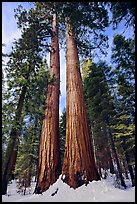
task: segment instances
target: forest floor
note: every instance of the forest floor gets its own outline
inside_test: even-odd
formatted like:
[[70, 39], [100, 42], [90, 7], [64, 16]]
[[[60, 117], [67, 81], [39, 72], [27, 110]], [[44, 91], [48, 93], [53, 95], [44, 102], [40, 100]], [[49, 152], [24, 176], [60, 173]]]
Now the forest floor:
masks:
[[[25, 195], [22, 194], [24, 193], [17, 193], [17, 185], [16, 180], [13, 180], [8, 186], [7, 195], [3, 195], [2, 198], [2, 202], [135, 202], [135, 187], [131, 187], [131, 181], [128, 179], [125, 180], [127, 187], [127, 189], [118, 188], [118, 186], [116, 186], [115, 175], [112, 175], [110, 173], [106, 179], [102, 179], [99, 181], [94, 181], [90, 182], [87, 186], [84, 185], [74, 190], [61, 180], [61, 175], [59, 178], [47, 191], [41, 194], [33, 194], [36, 183], [32, 181], [32, 185], [31, 188], [27, 189]], [[54, 195], [55, 194], [53, 193], [57, 191], [58, 192]]]

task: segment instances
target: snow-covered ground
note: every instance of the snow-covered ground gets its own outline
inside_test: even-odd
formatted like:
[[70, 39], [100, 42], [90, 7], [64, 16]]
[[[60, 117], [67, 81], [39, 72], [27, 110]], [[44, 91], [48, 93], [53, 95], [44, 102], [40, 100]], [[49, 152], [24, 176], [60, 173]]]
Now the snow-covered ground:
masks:
[[[42, 194], [33, 194], [36, 183], [34, 182], [33, 181], [31, 189], [27, 190], [26, 195], [20, 194], [16, 192], [17, 188], [15, 179], [10, 185], [9, 183], [7, 194], [2, 196], [2, 202], [135, 202], [135, 187], [132, 187], [131, 184], [130, 180], [126, 180], [127, 189], [120, 189], [115, 187], [114, 182], [114, 176], [110, 175], [105, 179], [101, 179], [101, 181], [94, 181], [90, 182], [87, 186], [84, 185], [74, 190], [61, 180], [61, 175], [59, 178], [47, 191]], [[57, 189], [57, 193], [54, 196], [52, 195]]]

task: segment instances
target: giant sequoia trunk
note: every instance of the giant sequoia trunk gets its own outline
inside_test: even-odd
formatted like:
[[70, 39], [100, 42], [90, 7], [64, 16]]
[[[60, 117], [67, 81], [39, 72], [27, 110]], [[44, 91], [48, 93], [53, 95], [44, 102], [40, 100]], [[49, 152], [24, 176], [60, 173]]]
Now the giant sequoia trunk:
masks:
[[[18, 147], [18, 138], [19, 132], [18, 127], [19, 129], [20, 123], [21, 115], [24, 101], [26, 92], [27, 91], [27, 87], [25, 85], [22, 89], [20, 97], [18, 102], [17, 109], [15, 117], [15, 125], [12, 129], [10, 135], [8, 145], [6, 151], [5, 158], [3, 162], [2, 169], [2, 195], [5, 195], [7, 191], [7, 188], [8, 182], [12, 177], [13, 172], [15, 167], [16, 160]], [[27, 78], [28, 80], [29, 72], [28, 74]]]
[[50, 72], [51, 76], [55, 76], [53, 81], [48, 87], [47, 95], [46, 100], [46, 104], [45, 117], [43, 121], [41, 137], [40, 142], [39, 158], [38, 171], [37, 182], [36, 187], [34, 193], [41, 193], [47, 190], [50, 186], [52, 184], [56, 181], [59, 176], [61, 172], [60, 152], [59, 137], [59, 103], [60, 81], [60, 72], [59, 51], [58, 35], [57, 22], [57, 17], [55, 13], [53, 16], [53, 29], [51, 43], [50, 64]]
[[67, 18], [66, 35], [66, 55], [67, 77], [67, 93], [66, 116], [66, 139], [65, 150], [64, 161], [62, 169], [62, 179], [71, 187], [75, 189], [76, 188], [91, 181], [100, 179], [96, 168], [93, 150], [93, 146], [92, 145], [88, 127], [86, 111], [84, 101], [82, 82], [80, 71], [77, 47], [74, 34], [73, 33]]

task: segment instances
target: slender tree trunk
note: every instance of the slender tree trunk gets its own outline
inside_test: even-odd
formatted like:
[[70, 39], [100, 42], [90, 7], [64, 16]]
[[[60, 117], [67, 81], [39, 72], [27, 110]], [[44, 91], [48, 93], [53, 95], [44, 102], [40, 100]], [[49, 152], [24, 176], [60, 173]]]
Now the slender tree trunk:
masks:
[[24, 101], [26, 92], [28, 87], [24, 86], [21, 93], [17, 107], [17, 109], [15, 117], [15, 125], [12, 129], [10, 135], [10, 137], [6, 151], [5, 158], [4, 163], [3, 161], [3, 166], [2, 171], [3, 169], [2, 182], [2, 195], [5, 195], [7, 191], [7, 188], [8, 182], [10, 179], [13, 173], [15, 166], [17, 154], [18, 146], [18, 140], [19, 130], [21, 115]]
[[112, 149], [116, 162], [119, 176], [119, 178], [121, 182], [121, 186], [122, 186], [126, 189], [127, 186], [126, 185], [124, 179], [122, 175], [122, 170], [120, 166], [120, 164], [116, 150], [113, 138], [112, 139], [112, 135], [110, 129], [108, 129], [108, 134], [110, 141], [110, 142]]
[[94, 154], [88, 127], [86, 111], [84, 101], [83, 89], [82, 85], [82, 81], [79, 64], [78, 53], [75, 38], [67, 18], [66, 35], [66, 55], [67, 77], [67, 94], [66, 117], [66, 139], [65, 150], [64, 161], [62, 169], [62, 179], [71, 187], [75, 189], [85, 183], [86, 185], [90, 181], [96, 180], [100, 179], [95, 163]]
[[101, 163], [99, 161], [98, 168], [100, 177], [102, 178], [102, 174], [101, 167]]
[[125, 172], [126, 179], [129, 179], [127, 168], [125, 160], [123, 160], [123, 165]]
[[92, 137], [90, 138], [92, 138], [92, 142], [94, 154], [95, 162], [97, 163], [96, 151], [96, 147], [94, 135], [93, 129], [91, 129], [91, 133]]
[[113, 162], [111, 154], [111, 151], [109, 147], [107, 149], [109, 161], [110, 173], [114, 174], [115, 173], [114, 168]]
[[132, 183], [132, 186], [135, 186], [135, 178], [133, 170], [132, 165], [130, 165], [130, 163], [129, 154], [128, 156], [126, 145], [124, 140], [123, 139], [123, 144], [122, 145], [124, 150], [125, 156], [125, 157], [127, 164], [130, 175]]
[[47, 93], [46, 104], [45, 117], [43, 121], [42, 130], [40, 141], [39, 160], [38, 171], [37, 182], [36, 187], [34, 193], [41, 193], [47, 190], [58, 178], [61, 172], [60, 148], [59, 139], [59, 104], [60, 82], [60, 70], [59, 49], [58, 37], [57, 20], [57, 16], [55, 13], [53, 16], [53, 32], [51, 42], [50, 64], [50, 73], [52, 77], [53, 75], [55, 80], [53, 83], [49, 84]]

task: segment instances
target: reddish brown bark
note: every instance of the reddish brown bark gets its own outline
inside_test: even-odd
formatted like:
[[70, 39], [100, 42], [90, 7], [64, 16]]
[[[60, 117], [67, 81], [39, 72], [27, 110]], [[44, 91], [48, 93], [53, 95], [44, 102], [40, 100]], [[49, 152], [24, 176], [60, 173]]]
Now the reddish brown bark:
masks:
[[66, 139], [65, 150], [64, 161], [62, 171], [62, 179], [71, 187], [76, 188], [83, 184], [93, 180], [100, 180], [99, 175], [96, 168], [91, 138], [88, 127], [86, 110], [84, 102], [84, 97], [83, 93], [82, 80], [80, 72], [79, 61], [77, 47], [74, 35], [68, 22], [67, 21], [66, 32], [66, 51], [67, 83], [67, 93], [66, 116]]
[[46, 191], [50, 186], [52, 184], [56, 181], [59, 176], [61, 172], [60, 152], [59, 137], [59, 103], [60, 81], [60, 71], [59, 50], [58, 36], [57, 21], [57, 17], [55, 13], [53, 16], [53, 31], [51, 43], [50, 64], [50, 73], [52, 77], [53, 75], [55, 80], [53, 83], [49, 84], [47, 93], [46, 104], [45, 117], [43, 121], [42, 131], [40, 143], [39, 157], [38, 172], [37, 184], [35, 189], [35, 193], [38, 193]]

